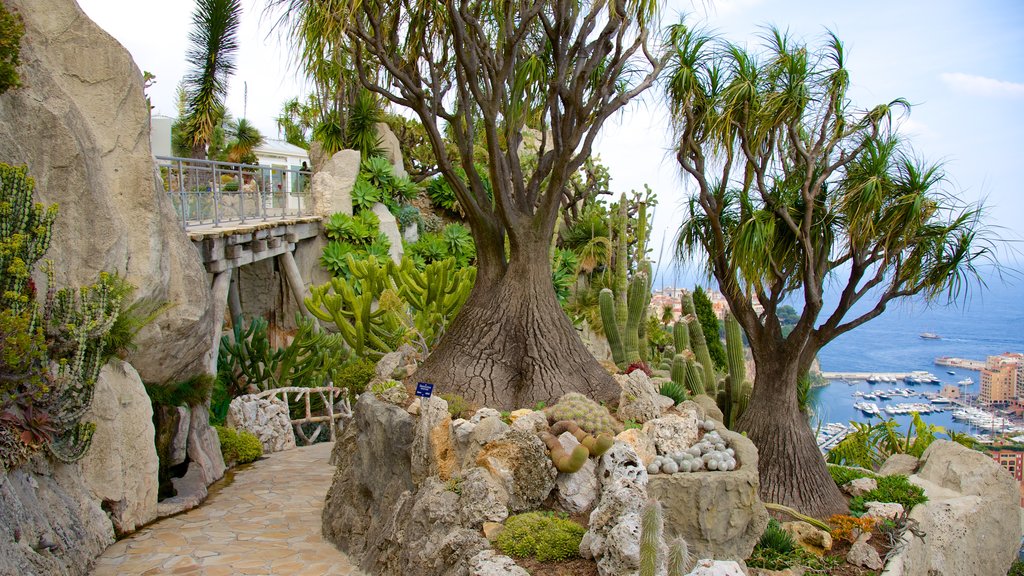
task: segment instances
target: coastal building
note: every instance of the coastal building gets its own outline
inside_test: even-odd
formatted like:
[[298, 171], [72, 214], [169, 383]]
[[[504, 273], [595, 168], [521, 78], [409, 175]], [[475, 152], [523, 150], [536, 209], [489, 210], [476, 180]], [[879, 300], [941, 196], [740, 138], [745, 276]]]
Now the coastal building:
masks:
[[1006, 447], [997, 447], [989, 450], [989, 454], [997, 463], [1011, 474], [1018, 483], [1019, 491], [1021, 497], [1020, 504], [1024, 508], [1024, 453], [1020, 448]]
[[939, 393], [939, 396], [953, 400], [959, 400], [961, 396], [960, 388], [955, 385], [945, 384], [947, 385], [943, 385]]
[[1009, 404], [1024, 394], [1024, 354], [1016, 353], [1006, 353], [1001, 355], [988, 357], [985, 368], [981, 372], [980, 401], [987, 404], [998, 404], [1005, 405]]

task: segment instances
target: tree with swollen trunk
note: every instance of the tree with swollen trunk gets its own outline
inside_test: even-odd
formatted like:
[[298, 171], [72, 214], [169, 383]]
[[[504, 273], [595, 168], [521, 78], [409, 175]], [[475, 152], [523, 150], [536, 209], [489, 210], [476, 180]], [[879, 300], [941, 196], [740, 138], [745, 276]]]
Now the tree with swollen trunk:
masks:
[[[757, 369], [750, 405], [737, 424], [758, 447], [762, 498], [819, 517], [846, 511], [844, 500], [828, 473], [809, 426], [798, 407], [797, 380], [808, 371], [818, 351], [830, 341], [880, 315], [891, 301], [916, 295], [930, 299], [960, 297], [979, 276], [976, 266], [991, 258], [993, 243], [980, 221], [981, 206], [966, 205], [945, 190], [942, 170], [914, 157], [893, 124], [893, 113], [908, 107], [902, 99], [861, 111], [846, 98], [849, 82], [842, 43], [831, 34], [822, 47], [809, 47], [774, 29], [766, 30], [761, 51], [752, 52], [681, 24], [670, 29], [671, 57], [664, 82], [673, 120], [677, 159], [691, 193], [688, 218], [678, 232], [678, 256], [702, 259], [748, 337]], [[780, 309], [789, 297], [802, 301], [803, 309], [789, 336], [783, 336]], [[838, 298], [826, 306], [824, 286], [841, 288]]]
[[[651, 86], [664, 64], [652, 50], [657, 4], [651, 0], [582, 1], [578, 0], [455, 0], [443, 3], [370, 0], [351, 2], [336, 0], [330, 17], [317, 20], [325, 37], [348, 46], [363, 86], [417, 115], [425, 129], [441, 172], [451, 185], [466, 215], [476, 244], [478, 275], [469, 299], [414, 377], [478, 403], [507, 409], [551, 401], [572, 390], [607, 401], [618, 397], [619, 387], [588, 352], [557, 301], [551, 282], [550, 248], [561, 202], [572, 176], [588, 159], [603, 122]], [[312, 0], [278, 0], [288, 14], [299, 14]], [[537, 141], [524, 144], [524, 132], [538, 135]], [[474, 162], [477, 151], [484, 151], [486, 164]]]

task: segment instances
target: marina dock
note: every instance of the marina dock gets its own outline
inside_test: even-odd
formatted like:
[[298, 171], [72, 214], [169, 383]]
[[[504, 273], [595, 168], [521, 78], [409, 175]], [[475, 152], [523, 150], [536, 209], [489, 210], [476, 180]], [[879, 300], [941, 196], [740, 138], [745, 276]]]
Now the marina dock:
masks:
[[822, 372], [821, 376], [830, 380], [865, 380], [868, 378], [881, 377], [893, 380], [891, 381], [901, 380], [909, 375], [909, 372], [896, 373], [878, 372]]
[[982, 361], [950, 357], [937, 357], [934, 361], [935, 365], [967, 369], [975, 371], [980, 371], [985, 368], [985, 362]]

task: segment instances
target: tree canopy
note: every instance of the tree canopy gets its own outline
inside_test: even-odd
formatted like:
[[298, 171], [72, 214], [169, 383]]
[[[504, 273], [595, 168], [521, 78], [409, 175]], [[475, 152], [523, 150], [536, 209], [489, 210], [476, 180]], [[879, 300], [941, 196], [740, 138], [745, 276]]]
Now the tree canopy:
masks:
[[440, 5], [420, 2], [273, 0], [294, 30], [315, 26], [324, 45], [347, 52], [364, 87], [419, 118], [437, 159], [437, 168], [451, 186], [471, 228], [477, 248], [478, 275], [474, 291], [458, 319], [419, 371], [451, 386], [471, 400], [505, 405], [551, 400], [571, 389], [609, 397], [615, 384], [588, 353], [558, 306], [551, 284], [549, 254], [559, 209], [572, 175], [587, 161], [601, 126], [613, 114], [652, 85], [664, 64], [651, 50], [658, 6], [652, 1], [581, 2], [460, 0]]
[[[910, 109], [902, 98], [866, 109], [856, 108], [846, 95], [850, 85], [843, 43], [830, 33], [821, 46], [809, 46], [772, 27], [764, 30], [760, 49], [749, 50], [682, 23], [671, 28], [672, 57], [664, 86], [672, 113], [677, 159], [692, 194], [678, 240], [679, 257], [700, 259], [715, 279], [749, 339], [758, 371], [750, 406], [738, 424], [761, 450], [762, 497], [790, 505], [814, 515], [826, 515], [841, 508], [842, 498], [831, 482], [806, 422], [797, 410], [797, 378], [807, 371], [819, 349], [834, 338], [880, 315], [894, 299], [920, 294], [929, 299], [961, 297], [978, 274], [977, 265], [991, 257], [991, 243], [981, 220], [981, 206], [963, 203], [947, 185], [941, 167], [918, 159], [898, 130], [898, 115]], [[784, 337], [779, 308], [788, 296], [804, 305], [790, 334]], [[826, 307], [825, 286], [841, 287], [837, 302]], [[869, 300], [867, 310], [851, 315], [854, 304]]]

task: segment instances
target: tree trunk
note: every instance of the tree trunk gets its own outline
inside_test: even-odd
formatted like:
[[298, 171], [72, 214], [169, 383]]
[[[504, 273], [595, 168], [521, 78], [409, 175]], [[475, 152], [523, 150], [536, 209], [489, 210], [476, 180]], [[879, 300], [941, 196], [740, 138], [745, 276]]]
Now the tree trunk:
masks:
[[788, 506], [813, 517], [826, 518], [834, 514], [848, 513], [846, 501], [829, 474], [823, 457], [818, 449], [815, 438], [804, 415], [799, 410], [797, 399], [798, 358], [790, 360], [781, 354], [766, 354], [758, 359], [755, 381], [749, 406], [737, 424], [737, 430], [746, 433], [759, 451], [760, 493], [762, 500]]
[[610, 374], [602, 368], [585, 347], [558, 303], [551, 282], [550, 264], [545, 250], [538, 251], [519, 248], [513, 255], [504, 273], [489, 281], [487, 275], [479, 276], [470, 297], [448, 329], [438, 345], [412, 377], [416, 380], [436, 384], [438, 392], [451, 392], [465, 397], [471, 404], [502, 409], [514, 409], [534, 406], [538, 402], [552, 403], [568, 392], [580, 392], [596, 400], [617, 401], [620, 389]]

